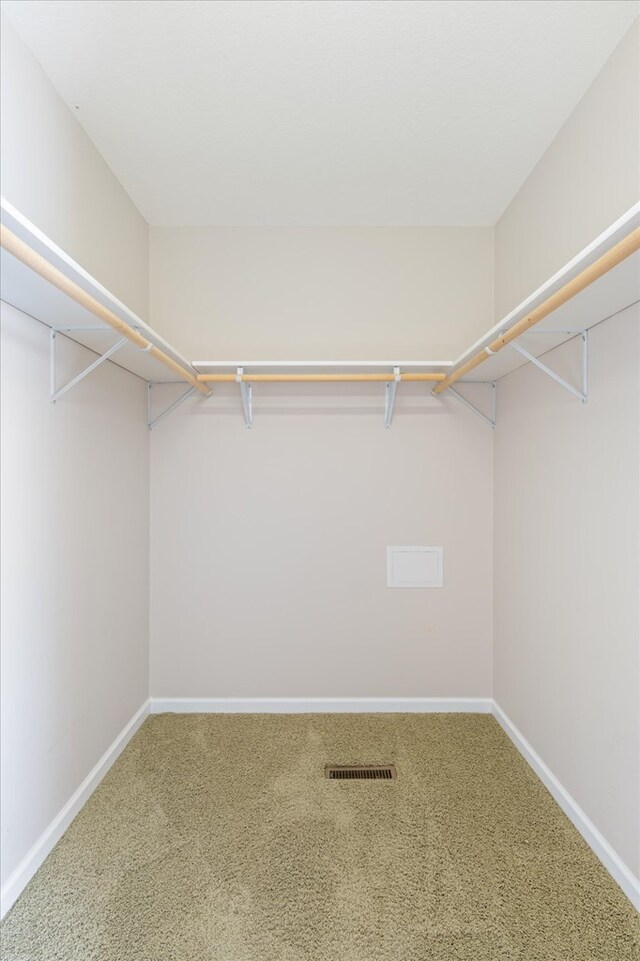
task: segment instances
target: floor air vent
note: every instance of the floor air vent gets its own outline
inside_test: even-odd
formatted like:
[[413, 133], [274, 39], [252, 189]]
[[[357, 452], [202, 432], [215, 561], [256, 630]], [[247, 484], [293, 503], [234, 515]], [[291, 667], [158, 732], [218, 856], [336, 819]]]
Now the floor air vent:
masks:
[[396, 778], [396, 771], [394, 766], [359, 766], [361, 767], [327, 765], [325, 768], [325, 775], [327, 779], [334, 780], [391, 780]]

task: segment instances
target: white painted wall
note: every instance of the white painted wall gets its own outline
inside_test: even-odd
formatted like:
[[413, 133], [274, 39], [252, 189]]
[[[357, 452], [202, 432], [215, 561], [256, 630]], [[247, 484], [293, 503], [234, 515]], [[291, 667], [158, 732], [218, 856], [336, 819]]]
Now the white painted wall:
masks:
[[[498, 422], [495, 439], [495, 581], [494, 698], [635, 875], [640, 874], [640, 784], [639, 463], [640, 366], [637, 307], [596, 327], [590, 337], [590, 401], [585, 407], [531, 366], [516, 371], [498, 384]], [[495, 231], [495, 315], [502, 316], [640, 198], [640, 27], [636, 21], [499, 221]], [[579, 381], [578, 350], [574, 342], [544, 357], [552, 366]]]
[[[530, 365], [502, 379], [498, 387], [498, 422], [495, 434], [495, 623], [494, 690], [496, 700], [636, 876], [640, 874], [640, 541], [639, 537], [640, 441], [640, 311], [637, 305], [591, 330], [589, 402], [584, 406]], [[545, 361], [565, 376], [578, 379], [579, 353], [575, 340], [545, 355]]]
[[640, 199], [640, 20], [637, 19], [497, 223], [495, 231], [495, 297], [496, 319], [500, 319]]
[[[148, 442], [145, 411], [145, 384], [112, 364], [106, 364], [53, 408], [48, 404], [48, 329], [4, 304], [2, 308], [2, 885], [148, 695]], [[148, 227], [5, 17], [2, 22], [2, 194], [135, 311], [148, 314]], [[60, 338], [61, 376], [90, 362], [95, 355]]]
[[[54, 406], [48, 404], [49, 330], [37, 322], [3, 303], [1, 424], [2, 684], [2, 883], [7, 878], [148, 696], [148, 612], [149, 446], [146, 425], [146, 384], [113, 364], [107, 362]], [[91, 352], [59, 336], [60, 383], [95, 358]]]
[[[492, 431], [454, 401], [437, 402], [422, 385], [400, 385], [393, 428], [383, 429], [384, 385], [255, 386], [253, 430], [245, 429], [236, 387], [217, 389], [215, 399], [189, 402], [151, 432], [151, 695], [156, 696], [490, 696], [491, 688], [492, 590]], [[385, 547], [400, 544], [444, 546], [444, 589], [387, 589]]]
[[191, 359], [441, 359], [453, 359], [493, 325], [493, 227], [466, 228], [408, 227], [150, 228], [151, 324]]
[[80, 125], [57, 93], [42, 69], [3, 14], [1, 28], [1, 108], [2, 130], [1, 143], [2, 195], [144, 320], [148, 315], [148, 229], [146, 223]]

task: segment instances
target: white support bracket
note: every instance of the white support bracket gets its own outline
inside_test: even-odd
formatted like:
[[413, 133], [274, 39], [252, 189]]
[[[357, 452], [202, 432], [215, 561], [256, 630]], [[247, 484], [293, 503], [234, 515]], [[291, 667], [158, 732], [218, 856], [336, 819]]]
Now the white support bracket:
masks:
[[588, 330], [583, 330], [579, 335], [581, 339], [582, 347], [582, 390], [575, 387], [520, 345], [514, 342], [510, 345], [528, 361], [536, 366], [565, 389], [586, 404], [588, 399]]
[[245, 423], [245, 425], [248, 429], [253, 427], [252, 410], [252, 385], [243, 380], [243, 367], [238, 367], [236, 373], [236, 381], [240, 387]]
[[67, 392], [75, 386], [107, 360], [128, 341], [126, 337], [121, 338], [87, 367], [61, 388], [56, 389], [56, 340], [57, 330], [52, 328], [50, 334], [50, 403], [54, 404]]
[[485, 423], [493, 429], [496, 425], [496, 382], [485, 382], [475, 381], [473, 382], [466, 382], [475, 384], [482, 383], [491, 388], [492, 396], [492, 416], [490, 417], [484, 413], [469, 400], [452, 387], [447, 388], [450, 393], [455, 397], [465, 406], [477, 416]]
[[385, 428], [389, 429], [391, 426], [396, 395], [397, 385], [401, 379], [399, 367], [395, 366], [393, 369], [394, 375], [394, 380], [386, 383], [385, 390]]
[[147, 386], [147, 424], [149, 431], [178, 407], [190, 396], [196, 391], [196, 387], [190, 387], [185, 391], [181, 395], [159, 414], [154, 418], [152, 418], [152, 387], [157, 385], [150, 381]]

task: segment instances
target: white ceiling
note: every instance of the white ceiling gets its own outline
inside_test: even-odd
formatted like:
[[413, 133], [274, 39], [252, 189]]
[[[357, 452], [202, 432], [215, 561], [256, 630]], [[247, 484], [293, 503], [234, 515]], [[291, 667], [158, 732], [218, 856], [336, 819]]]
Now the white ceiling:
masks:
[[567, 118], [638, 13], [638, 0], [354, 0], [194, 0], [7, 0], [1, 5], [147, 220], [154, 225], [325, 225], [469, 225], [494, 223]]

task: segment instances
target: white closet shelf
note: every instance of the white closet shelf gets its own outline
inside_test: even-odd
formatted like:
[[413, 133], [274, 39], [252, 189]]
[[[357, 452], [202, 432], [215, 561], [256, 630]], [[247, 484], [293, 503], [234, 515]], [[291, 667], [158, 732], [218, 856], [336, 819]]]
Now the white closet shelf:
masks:
[[419, 371], [424, 369], [445, 370], [452, 367], [453, 361], [443, 361], [393, 360], [389, 361], [373, 360], [287, 360], [283, 361], [271, 360], [237, 361], [192, 361], [195, 368], [228, 370], [242, 365], [258, 369], [268, 369], [279, 368], [292, 370], [314, 370], [339, 369], [350, 370], [366, 368], [372, 371], [386, 369], [390, 366], [400, 366], [409, 370]]
[[[1, 226], [32, 252], [36, 261], [41, 258], [52, 268], [113, 315], [125, 327], [119, 332], [99, 318], [86, 306], [79, 303], [3, 246], [1, 253], [2, 300], [101, 355], [111, 348], [120, 335], [137, 333], [143, 342], [141, 346], [128, 341], [119, 348], [112, 361], [149, 382], [164, 381], [179, 383], [194, 377], [196, 373], [188, 360], [61, 249], [4, 198], [0, 198]], [[153, 354], [159, 352], [184, 371], [185, 377]], [[153, 349], [144, 349], [150, 343]]]
[[[397, 384], [403, 381], [426, 382], [436, 395], [448, 389], [493, 426], [494, 422], [453, 390], [453, 383], [478, 382], [491, 384], [527, 362], [536, 363], [578, 397], [586, 401], [587, 367], [586, 330], [640, 300], [640, 203], [636, 204], [456, 360], [206, 360], [190, 362], [65, 253], [6, 200], [2, 199], [2, 300], [109, 359], [117, 349], [116, 363], [151, 383], [185, 381], [191, 388], [163, 413], [164, 417], [195, 389], [208, 395], [210, 382], [239, 382], [247, 427], [252, 424], [251, 383], [270, 381], [357, 381], [386, 382], [385, 424], [390, 427]], [[582, 391], [563, 381], [538, 360], [542, 354], [581, 333], [583, 342], [583, 386]]]
[[[640, 251], [637, 249], [535, 324], [530, 330], [518, 336], [517, 342], [533, 356], [538, 357], [640, 300]], [[640, 202], [630, 209], [476, 342], [453, 363], [451, 372], [456, 372], [503, 334], [512, 329], [562, 289], [628, 238], [632, 238], [640, 227]], [[488, 355], [482, 364], [460, 378], [460, 383], [467, 381], [494, 382], [529, 361], [508, 346], [492, 356]]]
[[209, 383], [244, 380], [253, 382], [288, 381], [348, 382], [353, 381], [389, 382], [412, 381], [438, 382], [446, 376], [453, 364], [449, 361], [390, 360], [386, 361], [352, 360], [318, 361], [291, 360], [285, 361], [268, 360], [250, 361], [200, 361], [193, 361], [193, 365], [199, 372], [198, 379]]

